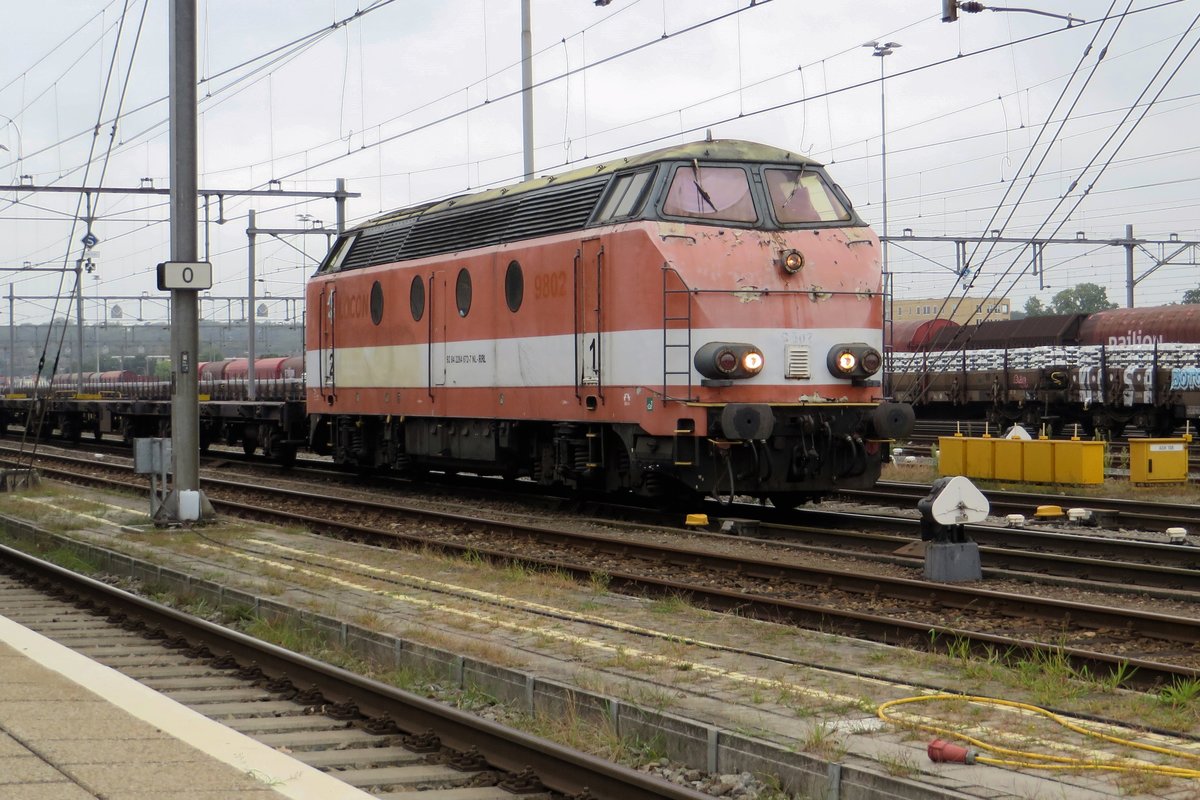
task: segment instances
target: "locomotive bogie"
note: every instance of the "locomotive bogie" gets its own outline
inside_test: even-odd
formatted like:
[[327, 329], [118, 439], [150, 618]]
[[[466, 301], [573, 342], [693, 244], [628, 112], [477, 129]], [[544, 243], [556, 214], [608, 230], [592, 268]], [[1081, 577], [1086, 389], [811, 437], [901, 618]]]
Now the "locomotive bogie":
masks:
[[313, 423], [313, 436], [327, 439], [309, 442], [312, 451], [330, 451], [337, 463], [370, 470], [384, 469], [416, 474], [427, 471], [462, 472], [532, 480], [541, 484], [609, 492], [628, 491], [652, 497], [680, 491], [699, 494], [771, 496], [798, 491], [812, 497], [839, 488], [860, 488], [873, 485], [890, 442], [864, 423], [864, 406], [847, 406], [836, 409], [797, 406], [776, 408], [755, 405], [752, 411], [766, 414], [768, 436], [744, 439], [732, 431], [727, 439], [728, 408], [708, 408], [706, 425], [714, 434], [698, 437], [693, 419], [677, 418], [672, 436], [654, 435], [635, 425], [458, 418], [421, 418], [325, 416]]

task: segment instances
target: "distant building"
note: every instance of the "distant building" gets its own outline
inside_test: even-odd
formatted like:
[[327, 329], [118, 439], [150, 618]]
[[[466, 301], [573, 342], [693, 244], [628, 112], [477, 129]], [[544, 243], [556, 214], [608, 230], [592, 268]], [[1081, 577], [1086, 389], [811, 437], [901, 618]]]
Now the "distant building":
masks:
[[985, 321], [1006, 320], [1011, 319], [1011, 302], [1007, 299], [992, 299], [968, 297], [962, 297], [922, 299], [908, 299], [896, 298], [892, 301], [893, 317], [894, 322], [919, 321], [939, 318], [946, 318], [963, 325]]

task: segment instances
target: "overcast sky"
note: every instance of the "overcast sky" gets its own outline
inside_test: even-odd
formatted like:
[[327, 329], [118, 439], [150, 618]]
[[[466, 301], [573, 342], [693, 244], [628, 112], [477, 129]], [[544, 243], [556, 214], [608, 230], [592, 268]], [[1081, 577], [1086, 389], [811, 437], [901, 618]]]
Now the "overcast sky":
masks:
[[[1088, 21], [1081, 25], [1034, 13], [964, 13], [956, 24], [941, 23], [939, 0], [804, 2], [796, 0], [617, 0], [599, 8], [590, 0], [532, 0], [537, 173], [551, 173], [592, 160], [713, 136], [756, 140], [823, 160], [866, 219], [882, 232], [880, 62], [864, 41], [901, 43], [885, 60], [888, 225], [891, 235], [981, 236], [1000, 229], [1005, 236], [1116, 239], [1131, 223], [1138, 238], [1199, 240], [1198, 59], [1187, 56], [1200, 37], [1200, 2], [1045, 0], [1024, 5]], [[373, 5], [372, 0], [199, 0], [201, 188], [260, 188], [277, 179], [285, 189], [332, 190], [338, 176], [363, 197], [348, 201], [351, 223], [402, 205], [517, 180], [521, 174], [519, 0], [395, 0], [338, 29], [331, 24]], [[144, 3], [130, 0], [118, 45], [124, 0], [58, 0], [40, 4], [5, 1], [5, 45], [0, 54], [0, 180], [7, 185], [28, 174], [37, 185], [81, 185], [91, 147], [87, 185], [167, 187], [167, 0], [149, 0], [139, 42], [133, 47]], [[103, 195], [94, 210], [98, 277], [86, 279], [88, 319], [103, 313], [96, 297], [160, 295], [154, 287], [153, 265], [169, 256], [165, 197]], [[972, 253], [973, 295], [1008, 292], [1017, 307], [1082, 281], [1101, 282], [1116, 303], [1125, 299], [1125, 251], [1117, 247], [1048, 246], [1043, 291], [1028, 269], [1031, 254], [1001, 243]], [[0, 192], [0, 266], [75, 264], [84, 228], [75, 225], [76, 196]], [[208, 232], [217, 296], [244, 296], [246, 289], [246, 211], [255, 208], [260, 227], [297, 228], [300, 213], [332, 224], [332, 201], [230, 197]], [[952, 244], [895, 243], [890, 252], [897, 297], [936, 297], [962, 292]], [[296, 298], [326, 245], [323, 236], [258, 241], [259, 293]], [[58, 294], [59, 276], [0, 273], [0, 284], [15, 283], [18, 321], [44, 321], [53, 302], [30, 297]], [[1200, 283], [1195, 265], [1164, 266], [1137, 286], [1137, 305], [1166, 304]], [[1148, 254], [1136, 254], [1138, 276], [1155, 266]], [[120, 106], [122, 115], [109, 156], [111, 119]], [[204, 303], [205, 316], [226, 317], [226, 308]], [[288, 313], [280, 302], [271, 309], [272, 321]]]

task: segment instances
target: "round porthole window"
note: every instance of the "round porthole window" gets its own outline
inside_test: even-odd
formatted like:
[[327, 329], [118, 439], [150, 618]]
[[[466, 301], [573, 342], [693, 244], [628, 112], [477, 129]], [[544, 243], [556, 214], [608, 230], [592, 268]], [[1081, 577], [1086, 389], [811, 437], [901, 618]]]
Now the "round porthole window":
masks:
[[512, 260], [508, 266], [505, 278], [505, 297], [508, 309], [515, 314], [521, 306], [523, 299], [523, 293], [524, 285], [522, 268], [518, 261]]
[[418, 321], [422, 318], [425, 306], [425, 288], [423, 279], [419, 274], [413, 277], [410, 287], [410, 310], [414, 321]]
[[374, 325], [381, 324], [383, 317], [384, 299], [382, 287], [379, 281], [374, 281], [370, 294], [370, 309], [371, 319]]
[[455, 292], [457, 309], [461, 317], [466, 317], [469, 312], [472, 301], [472, 284], [469, 271], [465, 267], [459, 270], [456, 282]]

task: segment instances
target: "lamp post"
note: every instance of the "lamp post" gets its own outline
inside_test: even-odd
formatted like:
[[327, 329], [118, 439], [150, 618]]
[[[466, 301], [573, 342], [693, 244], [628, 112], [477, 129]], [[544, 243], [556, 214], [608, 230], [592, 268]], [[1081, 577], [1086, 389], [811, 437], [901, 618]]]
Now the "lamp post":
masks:
[[891, 41], [884, 43], [872, 41], [862, 45], [872, 49], [872, 56], [880, 59], [881, 124], [881, 175], [882, 197], [882, 232], [881, 241], [882, 271], [884, 298], [884, 324], [885, 353], [891, 342], [891, 325], [893, 321], [893, 292], [892, 277], [889, 270], [888, 255], [888, 241], [887, 169], [886, 150], [886, 108], [885, 71], [884, 59], [900, 47], [900, 43]]

